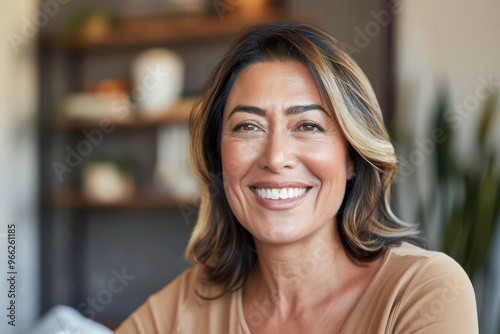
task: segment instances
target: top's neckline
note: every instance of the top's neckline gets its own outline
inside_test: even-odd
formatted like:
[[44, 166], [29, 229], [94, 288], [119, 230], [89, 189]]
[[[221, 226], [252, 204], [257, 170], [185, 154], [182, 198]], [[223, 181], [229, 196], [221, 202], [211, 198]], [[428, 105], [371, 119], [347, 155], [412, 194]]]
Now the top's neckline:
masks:
[[[353, 309], [344, 323], [339, 333], [344, 333], [352, 319], [357, 312], [364, 299], [368, 296], [370, 291], [373, 290], [382, 273], [387, 265], [389, 257], [393, 250], [393, 246], [388, 248], [383, 257], [383, 260], [381, 264], [376, 273], [370, 281], [358, 300], [355, 305]], [[235, 292], [236, 296], [237, 310], [239, 321], [240, 326], [244, 334], [252, 334], [249, 328], [245, 318], [243, 309], [242, 292], [243, 288], [241, 288]]]

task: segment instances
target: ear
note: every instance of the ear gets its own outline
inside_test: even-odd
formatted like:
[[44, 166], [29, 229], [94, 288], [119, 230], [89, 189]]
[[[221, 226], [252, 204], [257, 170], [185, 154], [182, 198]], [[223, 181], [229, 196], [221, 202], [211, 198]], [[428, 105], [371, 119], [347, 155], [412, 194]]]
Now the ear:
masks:
[[351, 157], [350, 155], [347, 156], [346, 169], [346, 173], [347, 179], [348, 181], [352, 179], [356, 176], [356, 170], [354, 161]]

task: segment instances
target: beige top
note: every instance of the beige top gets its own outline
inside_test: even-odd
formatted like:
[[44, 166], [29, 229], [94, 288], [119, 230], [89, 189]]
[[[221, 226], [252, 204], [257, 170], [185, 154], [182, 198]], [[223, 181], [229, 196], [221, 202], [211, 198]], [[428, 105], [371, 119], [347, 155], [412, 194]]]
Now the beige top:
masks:
[[[478, 328], [475, 297], [472, 286], [465, 272], [454, 260], [442, 253], [424, 250], [404, 242], [401, 246], [389, 249], [384, 256], [383, 262], [377, 273], [367, 287], [343, 327], [341, 333], [465, 333], [469, 334], [478, 333]], [[136, 311], [124, 321], [115, 333], [121, 334], [138, 333], [145, 334], [162, 333], [250, 333], [243, 312], [241, 289], [214, 301], [206, 301], [201, 299], [194, 293], [195, 289], [205, 296], [215, 292], [216, 287], [203, 285], [198, 282], [201, 267], [197, 266], [184, 272], [168, 285], [150, 298]]]

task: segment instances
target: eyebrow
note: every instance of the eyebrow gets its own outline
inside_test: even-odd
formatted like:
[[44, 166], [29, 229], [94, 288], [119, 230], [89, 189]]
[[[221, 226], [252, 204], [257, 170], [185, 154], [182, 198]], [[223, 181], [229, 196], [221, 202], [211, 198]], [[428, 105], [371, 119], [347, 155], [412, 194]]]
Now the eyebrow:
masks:
[[[298, 114], [309, 111], [314, 110], [318, 110], [323, 111], [329, 118], [330, 116], [323, 107], [317, 104], [309, 104], [307, 105], [299, 105], [291, 106], [286, 109], [286, 114], [289, 115]], [[255, 114], [261, 116], [266, 116], [266, 112], [261, 108], [253, 106], [238, 105], [231, 111], [227, 118], [228, 120], [235, 112], [243, 112]]]

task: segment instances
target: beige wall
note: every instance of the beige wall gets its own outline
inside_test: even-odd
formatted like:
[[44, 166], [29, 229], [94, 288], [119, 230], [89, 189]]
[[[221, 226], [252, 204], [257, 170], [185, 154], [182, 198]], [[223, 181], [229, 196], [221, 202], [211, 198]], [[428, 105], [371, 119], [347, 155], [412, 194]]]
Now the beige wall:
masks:
[[[31, 19], [37, 3], [35, 0], [25, 0], [21, 1], [1, 1], [0, 6], [0, 151], [0, 292], [0, 306], [1, 312], [0, 333], [20, 333], [31, 325], [37, 315], [38, 309], [38, 240], [36, 214], [37, 188], [36, 147], [36, 98], [37, 94], [36, 77], [35, 38], [22, 33], [23, 18]], [[5, 276], [7, 271], [7, 225], [14, 223], [16, 227], [16, 268], [17, 272], [16, 287], [16, 327], [7, 324], [6, 311], [8, 299], [6, 295], [7, 287]], [[7, 38], [13, 37], [12, 32], [22, 39], [16, 52]]]
[[[456, 147], [464, 162], [481, 163], [465, 153], [470, 147], [478, 109], [482, 106], [486, 89], [483, 82], [490, 81], [490, 85], [500, 91], [500, 1], [482, 0], [403, 0], [401, 13], [397, 17], [396, 40], [397, 76], [396, 85], [398, 90], [397, 113], [397, 126], [399, 137], [416, 138], [422, 141], [429, 138], [431, 115], [435, 105], [438, 83], [442, 82], [448, 84], [452, 107], [449, 120], [457, 133]], [[406, 219], [414, 221], [417, 197], [428, 194], [435, 186], [427, 181], [432, 161], [427, 155], [423, 163], [415, 167], [415, 171], [399, 186], [400, 202]], [[486, 300], [482, 310], [482, 333], [492, 333], [492, 322], [497, 320], [493, 315], [500, 314], [500, 289], [494, 285], [481, 288], [489, 291], [485, 295]], [[400, 157], [408, 161], [411, 152], [420, 149], [413, 139], [410, 144], [400, 149]], [[431, 245], [437, 245], [437, 231], [431, 221], [427, 221]], [[500, 248], [496, 247], [494, 261], [499, 275]], [[500, 140], [500, 131], [495, 131], [497, 136], [491, 141], [499, 149]], [[500, 127], [500, 117], [497, 117], [496, 129]], [[500, 105], [497, 105], [497, 114], [500, 113]]]
[[[497, 89], [500, 89], [500, 1], [483, 0], [469, 1], [471, 0], [407, 1], [403, 2], [403, 11], [397, 16], [398, 22], [396, 31], [398, 84], [400, 90], [398, 107], [401, 124], [406, 125], [405, 131], [415, 131], [421, 135], [435, 96], [437, 80], [443, 80], [448, 84], [453, 102], [457, 104], [467, 104], [467, 97], [475, 95], [475, 90], [481, 83], [480, 77], [487, 79], [492, 75]], [[469, 145], [471, 132], [464, 121], [465, 136], [460, 137], [460, 145]], [[465, 121], [473, 121], [475, 108], [471, 108], [471, 119], [464, 117]], [[500, 136], [495, 139], [500, 142]]]

